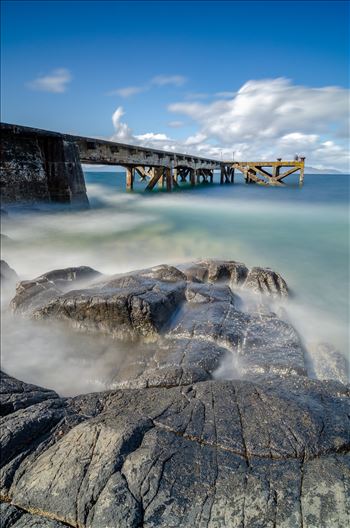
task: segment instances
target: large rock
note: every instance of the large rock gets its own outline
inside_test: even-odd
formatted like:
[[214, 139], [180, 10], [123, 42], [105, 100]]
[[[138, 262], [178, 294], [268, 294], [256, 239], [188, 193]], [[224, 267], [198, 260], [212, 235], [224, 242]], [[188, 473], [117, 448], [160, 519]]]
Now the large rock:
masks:
[[[63, 321], [80, 330], [104, 333], [133, 345], [113, 381], [113, 385], [131, 388], [157, 386], [172, 386], [210, 379], [223, 361], [237, 375], [248, 378], [265, 373], [307, 375], [303, 350], [299, 336], [289, 323], [280, 319], [269, 309], [263, 313], [248, 313], [243, 310], [240, 292], [250, 273], [242, 263], [207, 260], [180, 269], [164, 265], [123, 275], [108, 277], [94, 276], [94, 271], [87, 268], [74, 268], [47, 273], [31, 281], [24, 281], [19, 284], [12, 305], [14, 311], [38, 319], [53, 319]], [[85, 285], [76, 283], [80, 277], [85, 280]], [[253, 276], [259, 277], [256, 267]], [[280, 277], [278, 284], [283, 284], [284, 280]], [[263, 278], [267, 270], [262, 270]], [[72, 276], [74, 280], [67, 281]]]
[[[85, 395], [70, 399], [53, 398], [49, 391], [46, 400], [12, 412], [3, 419], [1, 431], [5, 453], [1, 493], [8, 503], [4, 508], [13, 520], [8, 526], [28, 526], [59, 527], [61, 522], [74, 527], [100, 528], [104, 527], [135, 528], [206, 526], [210, 528], [244, 526], [252, 528], [275, 527], [342, 528], [348, 524], [349, 497], [346, 488], [349, 477], [349, 452], [348, 392], [342, 384], [310, 380], [304, 377], [267, 378], [262, 384], [245, 381], [207, 381], [184, 387], [123, 390]], [[28, 518], [27, 524], [18, 524], [22, 515]]]
[[[55, 271], [19, 285], [12, 306], [15, 312], [34, 318], [59, 320], [81, 330], [105, 333], [123, 342], [125, 357], [113, 381], [114, 390], [61, 399], [54, 391], [24, 383], [4, 374], [0, 401], [3, 415], [1, 426], [2, 464], [0, 484], [6, 526], [55, 528], [63, 525], [78, 528], [190, 528], [194, 527], [219, 528], [342, 528], [348, 524], [350, 468], [349, 389], [340, 382], [309, 379], [302, 344], [295, 329], [266, 305], [264, 310], [254, 310], [268, 295], [276, 301], [287, 293], [285, 282], [270, 270], [254, 268], [251, 272], [241, 263], [218, 261], [202, 261], [180, 269], [162, 266], [123, 275], [105, 277], [86, 267]], [[258, 300], [248, 312], [241, 297], [246, 287]], [[231, 380], [214, 379], [221, 375]]]
[[257, 293], [261, 293], [270, 295], [274, 297], [284, 296], [284, 297], [288, 296], [288, 288], [286, 283], [282, 276], [278, 273], [269, 268], [253, 267], [249, 272], [246, 278], [244, 285], [246, 288], [250, 288]]

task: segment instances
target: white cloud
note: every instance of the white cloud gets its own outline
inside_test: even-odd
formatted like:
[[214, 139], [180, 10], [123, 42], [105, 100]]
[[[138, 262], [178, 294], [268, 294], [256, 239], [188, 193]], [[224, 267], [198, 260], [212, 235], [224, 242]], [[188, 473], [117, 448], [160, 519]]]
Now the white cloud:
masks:
[[[317, 88], [295, 85], [290, 80], [282, 78], [246, 82], [230, 99], [220, 99], [207, 104], [198, 101], [173, 103], [168, 107], [171, 112], [183, 114], [191, 118], [198, 127], [198, 131], [207, 137], [210, 144], [217, 144], [225, 157], [228, 153], [231, 160], [233, 150], [237, 159], [289, 157], [297, 153], [306, 155], [308, 163], [317, 164], [322, 159], [323, 164], [332, 163], [333, 167], [345, 170], [348, 157], [347, 146], [348, 130], [349, 91], [343, 88], [332, 86]], [[332, 148], [323, 144], [329, 140], [334, 142]]]
[[72, 78], [69, 70], [64, 68], [54, 70], [50, 73], [46, 75], [40, 76], [26, 85], [33, 90], [44, 91], [54, 93], [61, 93], [65, 92], [68, 84]]
[[321, 168], [333, 168], [349, 172], [348, 131], [348, 90], [338, 87], [327, 87], [317, 88], [295, 85], [289, 80], [282, 78], [246, 82], [230, 100], [225, 98], [206, 103], [196, 101], [175, 103], [168, 106], [171, 112], [183, 114], [190, 118], [197, 129], [188, 137], [181, 140], [175, 140], [160, 132], [148, 132], [135, 136], [128, 126], [120, 121], [123, 114], [122, 109], [117, 109], [112, 119], [116, 130], [113, 138], [120, 141], [121, 136], [125, 142], [137, 143], [141, 145], [220, 159], [232, 160], [233, 154], [236, 160], [273, 160], [279, 157], [292, 160], [295, 154], [305, 155], [307, 164]]
[[116, 89], [108, 92], [106, 95], [113, 96], [117, 95], [122, 97], [127, 98], [132, 96], [149, 90], [155, 86], [161, 87], [169, 85], [178, 86], [182, 86], [187, 80], [184, 76], [180, 75], [159, 75], [154, 77], [149, 81], [143, 85], [137, 86], [129, 86]]
[[136, 135], [135, 134], [135, 138], [142, 141], [146, 141], [150, 140], [155, 141], [169, 141], [170, 139], [166, 134], [160, 133], [144, 133], [146, 134]]
[[151, 81], [151, 84], [159, 86], [172, 85], [177, 86], [181, 86], [187, 82], [187, 78], [181, 75], [158, 75], [154, 77], [153, 77]]
[[112, 116], [112, 120], [113, 126], [115, 130], [113, 135], [111, 139], [117, 142], [128, 143], [135, 143], [134, 138], [131, 130], [127, 124], [121, 122], [121, 119], [124, 114], [124, 111], [122, 107], [118, 107], [115, 111]]
[[107, 93], [107, 95], [118, 95], [124, 98], [127, 98], [139, 93], [141, 93], [147, 90], [148, 88], [149, 87], [137, 86], [128, 86], [130, 87], [126, 87], [114, 90]]

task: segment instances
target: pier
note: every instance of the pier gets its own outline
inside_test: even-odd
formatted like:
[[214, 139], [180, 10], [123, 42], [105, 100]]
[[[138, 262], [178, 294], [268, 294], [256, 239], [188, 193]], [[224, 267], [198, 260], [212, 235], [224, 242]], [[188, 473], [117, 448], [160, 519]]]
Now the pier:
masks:
[[104, 140], [55, 132], [12, 124], [1, 123], [2, 145], [1, 184], [3, 202], [10, 201], [44, 200], [62, 202], [87, 201], [85, 182], [81, 163], [120, 166], [125, 168], [126, 178], [126, 190], [133, 191], [136, 181], [143, 183], [145, 191], [151, 191], [156, 188], [171, 191], [186, 183], [193, 187], [201, 183], [214, 183], [214, 171], [220, 171], [220, 184], [233, 184], [236, 170], [242, 173], [246, 183], [252, 184], [282, 186], [284, 178], [299, 171], [299, 184], [303, 183], [305, 158], [299, 158], [292, 161], [259, 161], [255, 162], [231, 161], [219, 161], [214, 159]]

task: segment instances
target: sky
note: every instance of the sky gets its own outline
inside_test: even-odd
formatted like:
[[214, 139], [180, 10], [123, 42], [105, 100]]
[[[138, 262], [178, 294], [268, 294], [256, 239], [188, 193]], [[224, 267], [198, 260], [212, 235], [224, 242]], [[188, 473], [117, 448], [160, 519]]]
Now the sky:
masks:
[[288, 158], [296, 154], [305, 155], [309, 166], [349, 171], [349, 4], [344, 1], [276, 1], [165, 1], [23, 0], [1, 0], [1, 121], [161, 148], [217, 158], [242, 160]]

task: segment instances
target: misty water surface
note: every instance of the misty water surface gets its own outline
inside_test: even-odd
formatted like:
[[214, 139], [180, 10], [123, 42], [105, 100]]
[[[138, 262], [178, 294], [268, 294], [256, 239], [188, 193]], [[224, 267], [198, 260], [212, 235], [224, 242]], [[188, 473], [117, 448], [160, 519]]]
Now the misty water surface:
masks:
[[[348, 324], [349, 244], [348, 214], [349, 180], [347, 176], [334, 175], [306, 176], [304, 186], [301, 190], [293, 177], [285, 188], [268, 188], [244, 184], [239, 179], [235, 185], [202, 185], [197, 189], [177, 192], [145, 194], [141, 192], [129, 194], [124, 191], [124, 176], [116, 173], [86, 173], [87, 185], [91, 208], [85, 211], [74, 211], [69, 208], [42, 208], [36, 211], [16, 207], [10, 210], [10, 215], [2, 221], [2, 232], [10, 238], [3, 241], [2, 256], [22, 279], [33, 278], [49, 270], [71, 266], [87, 265], [107, 274], [129, 271], [163, 263], [175, 264], [206, 257], [238, 260], [250, 266], [268, 266], [283, 274], [294, 296], [288, 304], [288, 314], [308, 347], [319, 341], [329, 341], [346, 355], [349, 347]], [[105, 338], [80, 334], [59, 325], [28, 322], [8, 314], [7, 303], [13, 292], [8, 292], [3, 298], [2, 368], [10, 374], [31, 382], [52, 387], [65, 395], [106, 388], [127, 352], [124, 347]]]

